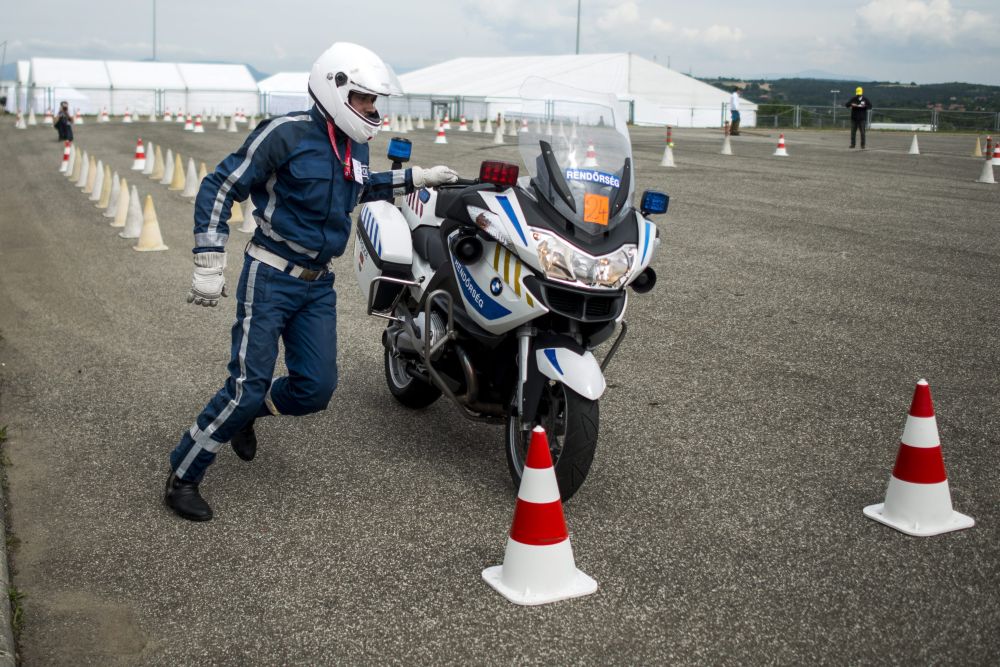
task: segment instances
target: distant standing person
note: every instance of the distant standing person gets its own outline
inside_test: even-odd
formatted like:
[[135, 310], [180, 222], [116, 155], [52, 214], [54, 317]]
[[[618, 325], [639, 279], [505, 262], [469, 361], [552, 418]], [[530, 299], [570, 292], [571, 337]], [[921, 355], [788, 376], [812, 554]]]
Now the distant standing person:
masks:
[[73, 130], [73, 119], [68, 106], [68, 102], [64, 101], [60, 105], [57, 115], [53, 123], [58, 133], [58, 141], [74, 141]]
[[739, 132], [741, 117], [739, 109], [740, 97], [738, 87], [733, 87], [732, 91], [730, 104], [731, 118], [730, 135], [739, 135]]
[[863, 95], [863, 87], [857, 87], [855, 96], [848, 100], [845, 106], [851, 109], [851, 139], [850, 148], [856, 148], [856, 137], [858, 130], [860, 130], [861, 140], [861, 149], [866, 149], [866, 127], [868, 119], [868, 113], [872, 108], [872, 104], [868, 97]]

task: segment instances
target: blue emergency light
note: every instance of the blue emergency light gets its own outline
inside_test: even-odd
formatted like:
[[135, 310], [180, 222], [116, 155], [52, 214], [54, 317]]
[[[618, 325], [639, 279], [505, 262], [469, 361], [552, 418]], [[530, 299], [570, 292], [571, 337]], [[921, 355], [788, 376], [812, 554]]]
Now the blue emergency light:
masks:
[[389, 142], [387, 150], [387, 156], [390, 161], [403, 163], [409, 161], [411, 156], [412, 148], [411, 142], [407, 139], [396, 137], [392, 137]]
[[662, 214], [667, 211], [669, 204], [669, 195], [656, 191], [650, 190], [646, 190], [643, 194], [641, 201], [640, 210], [643, 216], [654, 214]]

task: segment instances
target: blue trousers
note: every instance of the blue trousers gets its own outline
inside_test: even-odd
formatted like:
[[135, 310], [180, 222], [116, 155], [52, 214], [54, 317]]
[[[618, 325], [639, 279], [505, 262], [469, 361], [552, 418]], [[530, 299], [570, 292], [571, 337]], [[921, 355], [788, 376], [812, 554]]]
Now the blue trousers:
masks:
[[[253, 418], [270, 415], [303, 415], [325, 409], [337, 385], [336, 346], [336, 297], [333, 274], [308, 283], [246, 256], [237, 291], [237, 317], [232, 329], [231, 359], [228, 365], [229, 378], [207, 405], [170, 455], [171, 466], [180, 479], [197, 482], [201, 480], [207, 467], [213, 462], [219, 447]], [[279, 337], [283, 340], [288, 376], [272, 379], [278, 352]]]

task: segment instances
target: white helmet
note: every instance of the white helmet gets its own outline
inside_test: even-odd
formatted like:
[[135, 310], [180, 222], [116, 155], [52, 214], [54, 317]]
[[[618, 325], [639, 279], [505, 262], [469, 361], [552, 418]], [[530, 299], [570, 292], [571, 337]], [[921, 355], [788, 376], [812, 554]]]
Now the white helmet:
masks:
[[394, 72], [374, 52], [353, 43], [339, 42], [334, 44], [319, 57], [312, 67], [308, 83], [309, 94], [323, 113], [353, 140], [363, 143], [371, 141], [381, 128], [382, 120], [377, 111], [368, 116], [362, 115], [349, 104], [349, 96], [351, 92], [380, 96], [402, 95], [402, 88]]

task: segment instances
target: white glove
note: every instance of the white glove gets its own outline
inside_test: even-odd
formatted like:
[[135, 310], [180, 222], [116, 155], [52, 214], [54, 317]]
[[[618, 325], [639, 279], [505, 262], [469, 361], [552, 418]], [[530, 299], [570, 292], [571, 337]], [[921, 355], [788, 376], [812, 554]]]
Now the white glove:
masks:
[[411, 169], [413, 184], [415, 188], [430, 187], [435, 187], [444, 184], [453, 183], [457, 181], [458, 175], [454, 170], [449, 167], [443, 165], [440, 165], [429, 168], [413, 167]]
[[187, 302], [209, 307], [215, 307], [218, 303], [220, 296], [228, 297], [225, 285], [225, 279], [223, 271], [226, 265], [226, 252], [204, 252], [194, 254], [194, 267], [192, 286], [187, 297]]

